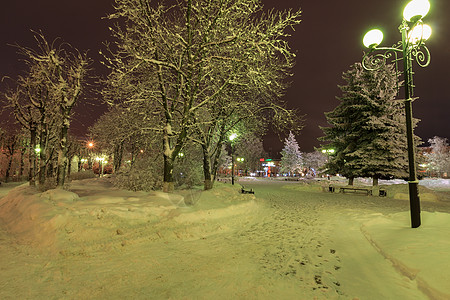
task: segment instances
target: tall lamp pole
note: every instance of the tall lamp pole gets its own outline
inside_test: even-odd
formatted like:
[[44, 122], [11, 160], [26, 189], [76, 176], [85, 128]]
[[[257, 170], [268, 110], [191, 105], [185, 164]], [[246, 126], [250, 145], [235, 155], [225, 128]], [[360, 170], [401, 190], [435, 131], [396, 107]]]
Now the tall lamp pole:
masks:
[[234, 184], [234, 178], [235, 180], [234, 174], [235, 170], [234, 161], [234, 146], [233, 142], [237, 135], [238, 134], [234, 133], [230, 135], [229, 139], [231, 143], [231, 148], [232, 166], [232, 178], [231, 176], [232, 181], [231, 182], [233, 186]]
[[431, 27], [424, 24], [422, 20], [428, 12], [430, 8], [430, 4], [428, 0], [413, 0], [406, 5], [403, 14], [403, 19], [402, 23], [399, 27], [402, 37], [401, 41], [391, 47], [378, 47], [383, 38], [382, 32], [376, 28], [366, 33], [363, 41], [364, 45], [370, 49], [369, 53], [364, 55], [362, 63], [363, 67], [367, 70], [376, 70], [380, 68], [390, 59], [397, 65], [398, 61], [403, 61], [404, 90], [405, 100], [406, 131], [408, 151], [409, 173], [409, 189], [411, 220], [411, 227], [416, 228], [421, 225], [420, 210], [420, 201], [418, 189], [418, 181], [416, 172], [415, 149], [413, 131], [412, 105], [413, 97], [413, 77], [412, 64], [414, 59], [420, 67], [424, 67], [428, 66], [431, 58], [429, 50], [425, 45], [425, 41], [431, 36]]

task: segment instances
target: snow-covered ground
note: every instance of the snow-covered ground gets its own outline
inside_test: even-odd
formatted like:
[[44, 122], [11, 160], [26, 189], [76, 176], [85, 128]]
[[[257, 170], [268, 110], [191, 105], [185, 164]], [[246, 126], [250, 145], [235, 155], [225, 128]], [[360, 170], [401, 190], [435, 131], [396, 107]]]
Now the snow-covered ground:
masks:
[[[329, 181], [287, 182], [265, 179], [241, 179], [240, 183], [255, 190], [255, 195], [239, 193], [239, 185], [220, 184], [212, 191], [191, 190], [168, 194], [157, 192], [133, 192], [114, 189], [106, 178], [73, 181], [68, 191], [51, 190], [41, 194], [26, 185], [15, 187], [3, 184], [0, 189], [0, 299], [450, 299], [450, 214], [450, 180], [434, 179], [421, 181], [422, 227], [410, 229], [406, 182], [380, 182], [388, 192], [388, 197], [352, 195], [326, 192], [328, 184], [346, 184], [337, 177]], [[371, 184], [360, 178], [356, 184]]]

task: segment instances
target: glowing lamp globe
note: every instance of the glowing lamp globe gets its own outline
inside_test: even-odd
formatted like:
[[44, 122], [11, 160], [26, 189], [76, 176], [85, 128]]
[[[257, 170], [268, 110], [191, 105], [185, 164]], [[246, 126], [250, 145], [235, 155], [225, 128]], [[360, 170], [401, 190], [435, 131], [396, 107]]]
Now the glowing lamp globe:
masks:
[[366, 33], [363, 39], [363, 43], [365, 47], [369, 48], [373, 48], [380, 44], [382, 42], [383, 38], [383, 33], [378, 29], [373, 29]]
[[404, 10], [403, 15], [404, 19], [409, 22], [414, 22], [426, 16], [430, 9], [430, 4], [428, 0], [412, 0], [411, 2], [407, 4]]
[[410, 43], [417, 44], [421, 41], [426, 41], [431, 36], [432, 30], [430, 26], [425, 24], [420, 24], [418, 25], [417, 25], [410, 31], [408, 35], [408, 39]]
[[229, 136], [229, 140], [232, 141], [238, 136], [236, 135], [238, 134], [234, 133]]

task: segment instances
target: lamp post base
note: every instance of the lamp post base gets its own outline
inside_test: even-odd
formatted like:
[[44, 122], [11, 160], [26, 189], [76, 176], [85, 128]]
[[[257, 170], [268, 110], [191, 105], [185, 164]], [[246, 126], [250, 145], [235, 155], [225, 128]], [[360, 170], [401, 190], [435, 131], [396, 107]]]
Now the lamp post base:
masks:
[[410, 203], [411, 225], [412, 228], [417, 228], [421, 225], [420, 208], [420, 200], [418, 190], [418, 182], [416, 181], [411, 181], [413, 182], [409, 182], [409, 189]]

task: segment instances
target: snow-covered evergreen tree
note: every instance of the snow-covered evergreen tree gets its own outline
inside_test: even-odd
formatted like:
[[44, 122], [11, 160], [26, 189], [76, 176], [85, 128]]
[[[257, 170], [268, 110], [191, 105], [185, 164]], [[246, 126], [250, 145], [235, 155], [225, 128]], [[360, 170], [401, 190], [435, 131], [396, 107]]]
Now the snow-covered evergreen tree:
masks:
[[295, 138], [294, 133], [290, 132], [288, 137], [285, 141], [284, 147], [281, 152], [282, 156], [281, 161], [281, 171], [284, 173], [289, 173], [289, 175], [293, 174], [301, 170], [302, 166], [302, 155], [299, 149], [299, 146]]
[[[376, 71], [366, 71], [360, 63], [355, 63], [348, 71], [343, 74], [343, 79], [348, 83], [343, 86], [339, 86], [343, 93], [342, 97], [337, 97], [341, 102], [334, 110], [325, 114], [328, 121], [331, 126], [322, 128], [325, 134], [322, 140], [330, 143], [326, 146], [335, 149], [335, 153], [326, 165], [330, 173], [340, 173], [348, 178], [351, 185], [354, 177], [373, 177], [376, 186], [380, 177], [406, 177], [408, 168], [405, 119], [402, 101], [395, 100], [398, 88], [398, 75], [392, 65], [387, 65]], [[414, 124], [419, 120], [415, 119]], [[416, 141], [420, 140], [416, 136]]]

